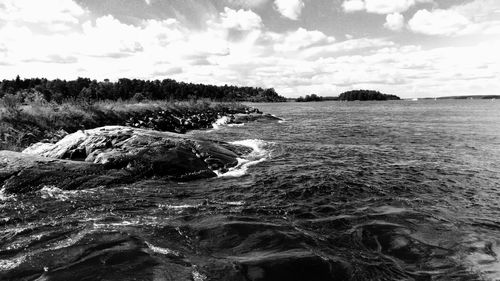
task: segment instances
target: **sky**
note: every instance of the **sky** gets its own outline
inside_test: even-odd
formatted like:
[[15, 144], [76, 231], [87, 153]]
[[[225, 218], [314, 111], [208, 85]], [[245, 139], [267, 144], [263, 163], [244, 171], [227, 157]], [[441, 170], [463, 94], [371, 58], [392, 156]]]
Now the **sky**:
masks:
[[99, 80], [125, 78], [154, 79], [172, 79], [188, 82], [222, 85], [226, 84], [270, 88], [287, 97], [296, 97], [311, 94], [334, 97], [345, 91], [355, 89], [372, 89], [406, 98], [464, 95], [500, 94], [500, 1], [496, 0], [39, 0], [0, 0], [0, 79], [44, 77], [51, 79], [73, 79], [85, 77]]

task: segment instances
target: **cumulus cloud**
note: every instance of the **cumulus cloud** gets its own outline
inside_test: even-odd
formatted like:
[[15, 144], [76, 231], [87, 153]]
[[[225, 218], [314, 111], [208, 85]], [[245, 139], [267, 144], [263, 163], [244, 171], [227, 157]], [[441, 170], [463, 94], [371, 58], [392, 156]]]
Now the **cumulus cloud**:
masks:
[[321, 32], [316, 30], [314, 31], [310, 31], [303, 28], [298, 29], [281, 36], [280, 40], [275, 40], [274, 48], [278, 51], [295, 51], [309, 47], [317, 45], [326, 45], [335, 41], [335, 37], [328, 36]]
[[410, 29], [415, 32], [420, 33], [431, 35], [452, 35], [457, 33], [469, 26], [471, 23], [467, 18], [460, 14], [452, 10], [446, 10], [438, 9], [431, 11], [425, 10], [420, 10], [409, 20], [408, 24]]
[[342, 3], [342, 8], [343, 6], [344, 11], [349, 12], [363, 11], [365, 8], [365, 4], [363, 0], [347, 0]]
[[245, 10], [241, 9], [237, 11], [226, 7], [223, 13], [221, 13], [221, 17], [222, 25], [226, 28], [232, 28], [240, 30], [250, 30], [260, 28], [262, 25], [262, 20], [260, 16], [249, 10]]
[[274, 5], [275, 3], [275, 9], [283, 16], [292, 20], [298, 20], [299, 17], [305, 5], [303, 1], [301, 0], [275, 0]]
[[398, 13], [394, 13], [386, 16], [386, 23], [385, 21], [384, 27], [394, 31], [398, 31], [403, 29], [405, 23], [403, 14]]
[[454, 36], [474, 34], [490, 35], [494, 35], [500, 34], [500, 14], [497, 12], [500, 8], [500, 2], [491, 0], [476, 0], [464, 4], [453, 6], [449, 9], [421, 10], [417, 11], [409, 22], [409, 29], [415, 32], [430, 35]]
[[[169, 78], [200, 83], [231, 84], [266, 87], [274, 87], [281, 95], [296, 96], [312, 93], [323, 95], [335, 95], [344, 90], [365, 87], [406, 96], [426, 96], [429, 92], [446, 95], [456, 91], [470, 93], [470, 86], [478, 94], [500, 86], [497, 78], [500, 74], [500, 58], [497, 54], [500, 44], [491, 40], [465, 47], [427, 48], [401, 45], [386, 38], [363, 38], [358, 32], [355, 37], [346, 34], [347, 40], [338, 41], [326, 31], [300, 27], [278, 32], [267, 26], [258, 13], [236, 3], [234, 9], [225, 8], [205, 22], [203, 28], [195, 29], [176, 19], [151, 19], [125, 23], [111, 15], [94, 15], [71, 0], [58, 0], [59, 4], [44, 12], [55, 16], [53, 21], [45, 16], [27, 17], [21, 9], [31, 9], [11, 0], [9, 6], [0, 3], [0, 39], [0, 76], [8, 78], [19, 74], [24, 77], [37, 76], [72, 79], [81, 75], [98, 79], [123, 77], [153, 79]], [[412, 31], [441, 34], [459, 34], [476, 30], [483, 33], [498, 30], [494, 15], [480, 8], [490, 0], [476, 0], [474, 5], [453, 7], [449, 9], [473, 24], [466, 26], [464, 19], [456, 20], [463, 27], [435, 22], [441, 19], [453, 22], [453, 16], [435, 14], [435, 9], [420, 15], [409, 25]], [[385, 27], [398, 31], [404, 23], [404, 17], [396, 11], [404, 9], [404, 8], [387, 9], [395, 12], [387, 14]], [[64, 32], [40, 32], [40, 23], [48, 27], [59, 24], [66, 27]], [[357, 10], [355, 2], [362, 2], [364, 11], [367, 1], [350, 0], [345, 9]], [[12, 14], [14, 4], [18, 11]], [[2, 17], [10, 17], [6, 22]]]

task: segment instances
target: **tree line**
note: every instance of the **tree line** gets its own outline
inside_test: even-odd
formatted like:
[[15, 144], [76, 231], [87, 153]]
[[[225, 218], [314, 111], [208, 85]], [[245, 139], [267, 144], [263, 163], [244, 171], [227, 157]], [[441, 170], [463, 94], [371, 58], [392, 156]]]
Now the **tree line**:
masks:
[[357, 100], [361, 101], [374, 100], [400, 100], [400, 98], [399, 97], [395, 95], [383, 94], [377, 91], [371, 90], [351, 90], [353, 91], [348, 91], [343, 93], [339, 95], [338, 100], [345, 101], [353, 101]]
[[284, 97], [280, 96], [273, 88], [265, 89], [258, 87], [241, 87], [228, 85], [220, 86], [179, 82], [172, 79], [156, 80], [147, 80], [122, 78], [115, 82], [111, 82], [107, 79], [100, 81], [80, 77], [75, 80], [63, 80], [59, 79], [51, 80], [43, 78], [35, 78], [21, 79], [18, 75], [16, 79], [0, 81], [0, 99], [6, 95], [15, 95], [23, 102], [36, 98], [42, 98], [49, 102], [61, 103], [66, 100], [83, 100], [87, 101], [110, 100], [129, 100], [134, 99], [140, 101], [144, 99], [157, 100], [176, 100], [209, 99], [216, 101], [238, 101], [261, 102], [276, 102], [287, 101]]

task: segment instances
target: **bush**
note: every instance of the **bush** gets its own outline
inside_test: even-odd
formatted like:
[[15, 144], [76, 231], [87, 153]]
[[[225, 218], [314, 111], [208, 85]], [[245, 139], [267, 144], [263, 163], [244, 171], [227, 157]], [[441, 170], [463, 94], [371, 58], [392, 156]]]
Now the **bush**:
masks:
[[145, 100], [147, 98], [141, 93], [139, 92], [135, 94], [132, 99], [137, 102], [141, 102]]
[[21, 110], [20, 105], [21, 107], [21, 103], [18, 96], [11, 94], [6, 94], [1, 100], [1, 104], [6, 111], [8, 115], [15, 116], [19, 114]]

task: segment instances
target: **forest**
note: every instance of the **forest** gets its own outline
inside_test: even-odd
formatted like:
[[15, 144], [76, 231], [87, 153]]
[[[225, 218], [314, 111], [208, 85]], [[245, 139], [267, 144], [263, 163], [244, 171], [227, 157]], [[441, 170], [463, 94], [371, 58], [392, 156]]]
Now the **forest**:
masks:
[[18, 76], [13, 80], [4, 80], [0, 82], [0, 99], [7, 95], [15, 95], [21, 103], [29, 102], [35, 99], [42, 99], [48, 102], [61, 103], [68, 100], [99, 101], [108, 100], [133, 100], [137, 101], [148, 100], [162, 100], [179, 101], [203, 99], [222, 102], [233, 101], [239, 102], [243, 101], [254, 102], [281, 102], [287, 100], [281, 96], [272, 88], [264, 89], [256, 87], [220, 86], [179, 82], [171, 79], [157, 80], [147, 80], [122, 78], [115, 82], [110, 82], [107, 78], [103, 81], [98, 81], [87, 78], [78, 78], [74, 80], [50, 80], [42, 78], [34, 78], [22, 79]]
[[351, 90], [353, 91], [348, 91], [343, 93], [339, 95], [338, 100], [343, 101], [353, 101], [360, 100], [358, 101], [377, 100], [400, 100], [399, 96], [393, 95], [383, 94], [377, 91], [371, 90]]

